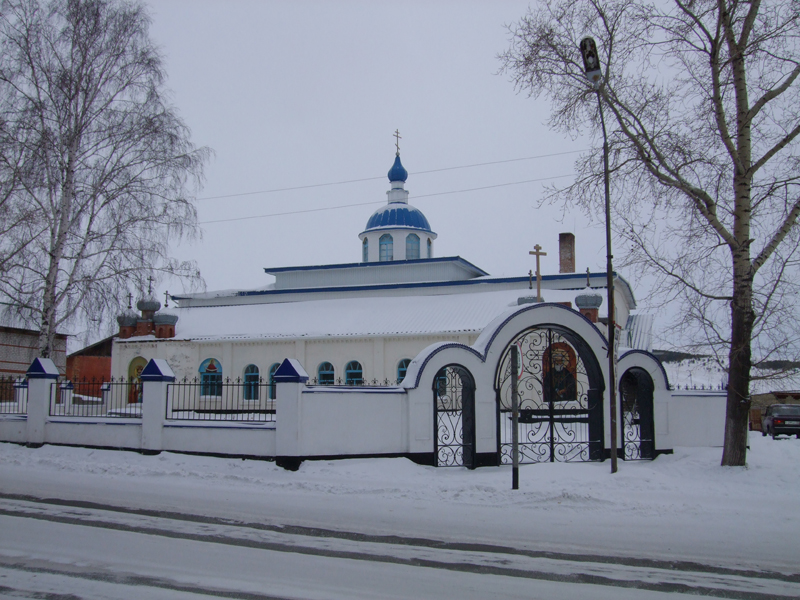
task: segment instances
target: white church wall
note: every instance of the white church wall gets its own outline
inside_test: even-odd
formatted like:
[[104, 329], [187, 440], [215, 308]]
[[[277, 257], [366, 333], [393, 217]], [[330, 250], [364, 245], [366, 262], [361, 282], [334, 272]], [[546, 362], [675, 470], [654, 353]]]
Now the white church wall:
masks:
[[8, 415], [4, 414], [0, 416], [0, 440], [5, 442], [20, 443], [25, 443], [27, 440], [27, 419], [25, 415]]
[[295, 358], [303, 364], [312, 379], [316, 378], [318, 365], [326, 361], [334, 364], [336, 380], [345, 378], [345, 367], [349, 361], [355, 360], [362, 364], [364, 381], [396, 384], [398, 363], [403, 359], [412, 359], [424, 348], [435, 342], [456, 341], [469, 345], [478, 337], [474, 334], [456, 335], [399, 336], [389, 337], [268, 340], [239, 342], [148, 341], [115, 343], [112, 352], [112, 377], [127, 377], [129, 364], [136, 357], [165, 359], [172, 367], [178, 379], [199, 377], [199, 365], [210, 357], [220, 362], [224, 378], [229, 377], [233, 380], [243, 377], [244, 370], [250, 363], [258, 366], [260, 376], [266, 380], [271, 366], [280, 363], [286, 358]]
[[704, 392], [691, 390], [685, 391], [673, 390], [668, 392], [660, 391], [656, 393], [655, 417], [656, 421], [656, 449], [681, 447], [722, 447], [724, 442], [725, 417], [727, 400], [725, 391], [714, 391]]
[[272, 457], [276, 456], [276, 423], [254, 424], [222, 424], [218, 422], [208, 423], [199, 422], [190, 424], [178, 423], [165, 423], [162, 433], [162, 450], [185, 452], [192, 452], [241, 456], [249, 456]]
[[45, 443], [55, 444], [78, 445], [114, 448], [136, 449], [141, 448], [142, 436], [142, 426], [140, 420], [126, 420], [117, 418], [109, 419], [81, 419], [77, 418], [63, 419], [55, 419], [51, 417], [45, 424]]
[[[298, 430], [300, 434], [299, 456], [366, 455], [379, 454], [400, 454], [409, 452], [408, 436], [408, 397], [404, 390], [396, 388], [334, 388], [326, 386], [310, 386], [302, 389], [298, 402]], [[280, 446], [277, 453], [282, 454]]]

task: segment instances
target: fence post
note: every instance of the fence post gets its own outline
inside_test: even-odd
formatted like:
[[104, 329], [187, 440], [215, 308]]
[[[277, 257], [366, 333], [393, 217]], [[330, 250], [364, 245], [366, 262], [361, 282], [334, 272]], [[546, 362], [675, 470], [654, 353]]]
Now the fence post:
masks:
[[288, 358], [283, 361], [274, 374], [273, 379], [276, 385], [276, 464], [290, 470], [297, 470], [302, 461], [301, 400], [302, 389], [310, 378], [298, 360]]
[[59, 372], [52, 360], [48, 358], [36, 358], [27, 370], [28, 386], [27, 421], [27, 446], [32, 447], [41, 447], [45, 440], [45, 424], [49, 410], [51, 395], [51, 384], [55, 382], [59, 376]]
[[140, 376], [142, 383], [142, 435], [141, 446], [143, 454], [159, 454], [162, 449], [162, 434], [166, 408], [167, 385], [175, 380], [175, 374], [164, 359], [151, 359], [142, 371]]

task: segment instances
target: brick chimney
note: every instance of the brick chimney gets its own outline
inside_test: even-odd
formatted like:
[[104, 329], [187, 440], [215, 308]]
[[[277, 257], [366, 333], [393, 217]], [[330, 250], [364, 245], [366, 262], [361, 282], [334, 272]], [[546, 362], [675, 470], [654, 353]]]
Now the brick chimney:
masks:
[[559, 273], [575, 273], [575, 236], [571, 233], [559, 233]]

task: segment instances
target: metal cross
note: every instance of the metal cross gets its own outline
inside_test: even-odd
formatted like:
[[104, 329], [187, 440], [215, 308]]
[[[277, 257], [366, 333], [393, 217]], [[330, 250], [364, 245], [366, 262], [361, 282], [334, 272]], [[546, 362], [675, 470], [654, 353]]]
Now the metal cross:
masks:
[[530, 251], [529, 254], [536, 256], [536, 269], [537, 291], [537, 301], [541, 302], [543, 300], [541, 296], [541, 280], [540, 257], [548, 255], [544, 252], [541, 252], [542, 247], [537, 244], [534, 247], [534, 251]]
[[402, 139], [399, 133], [399, 129], [395, 129], [397, 130], [394, 132], [394, 136], [396, 139], [396, 152], [399, 156], [399, 139]]
[[149, 287], [148, 288], [148, 295], [152, 295], [152, 284], [154, 280], [154, 279], [151, 274], [150, 276], [148, 276]]
[[169, 291], [165, 291], [165, 301], [164, 308], [168, 308]]
[[132, 310], [132, 300], [133, 294], [130, 292], [129, 291], [128, 298], [129, 302], [128, 303], [128, 309], [131, 310]]

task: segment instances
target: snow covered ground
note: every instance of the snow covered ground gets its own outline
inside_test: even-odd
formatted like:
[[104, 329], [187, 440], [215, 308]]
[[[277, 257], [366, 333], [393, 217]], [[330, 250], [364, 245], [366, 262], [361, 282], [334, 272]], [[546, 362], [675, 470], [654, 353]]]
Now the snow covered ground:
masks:
[[751, 434], [748, 468], [719, 468], [720, 449], [681, 449], [650, 462], [621, 463], [618, 474], [609, 474], [609, 463], [527, 465], [520, 469], [520, 490], [511, 491], [511, 468], [451, 469], [423, 467], [400, 458], [305, 462], [297, 472], [284, 471], [271, 463], [163, 453], [155, 457], [133, 453], [50, 446], [35, 449], [0, 443], [0, 597], [45, 597], [56, 592], [82, 598], [193, 598], [209, 594], [253, 598], [486, 598], [650, 598], [665, 594], [700, 593], [738, 598], [800, 597], [800, 480], [800, 440], [764, 438]]

